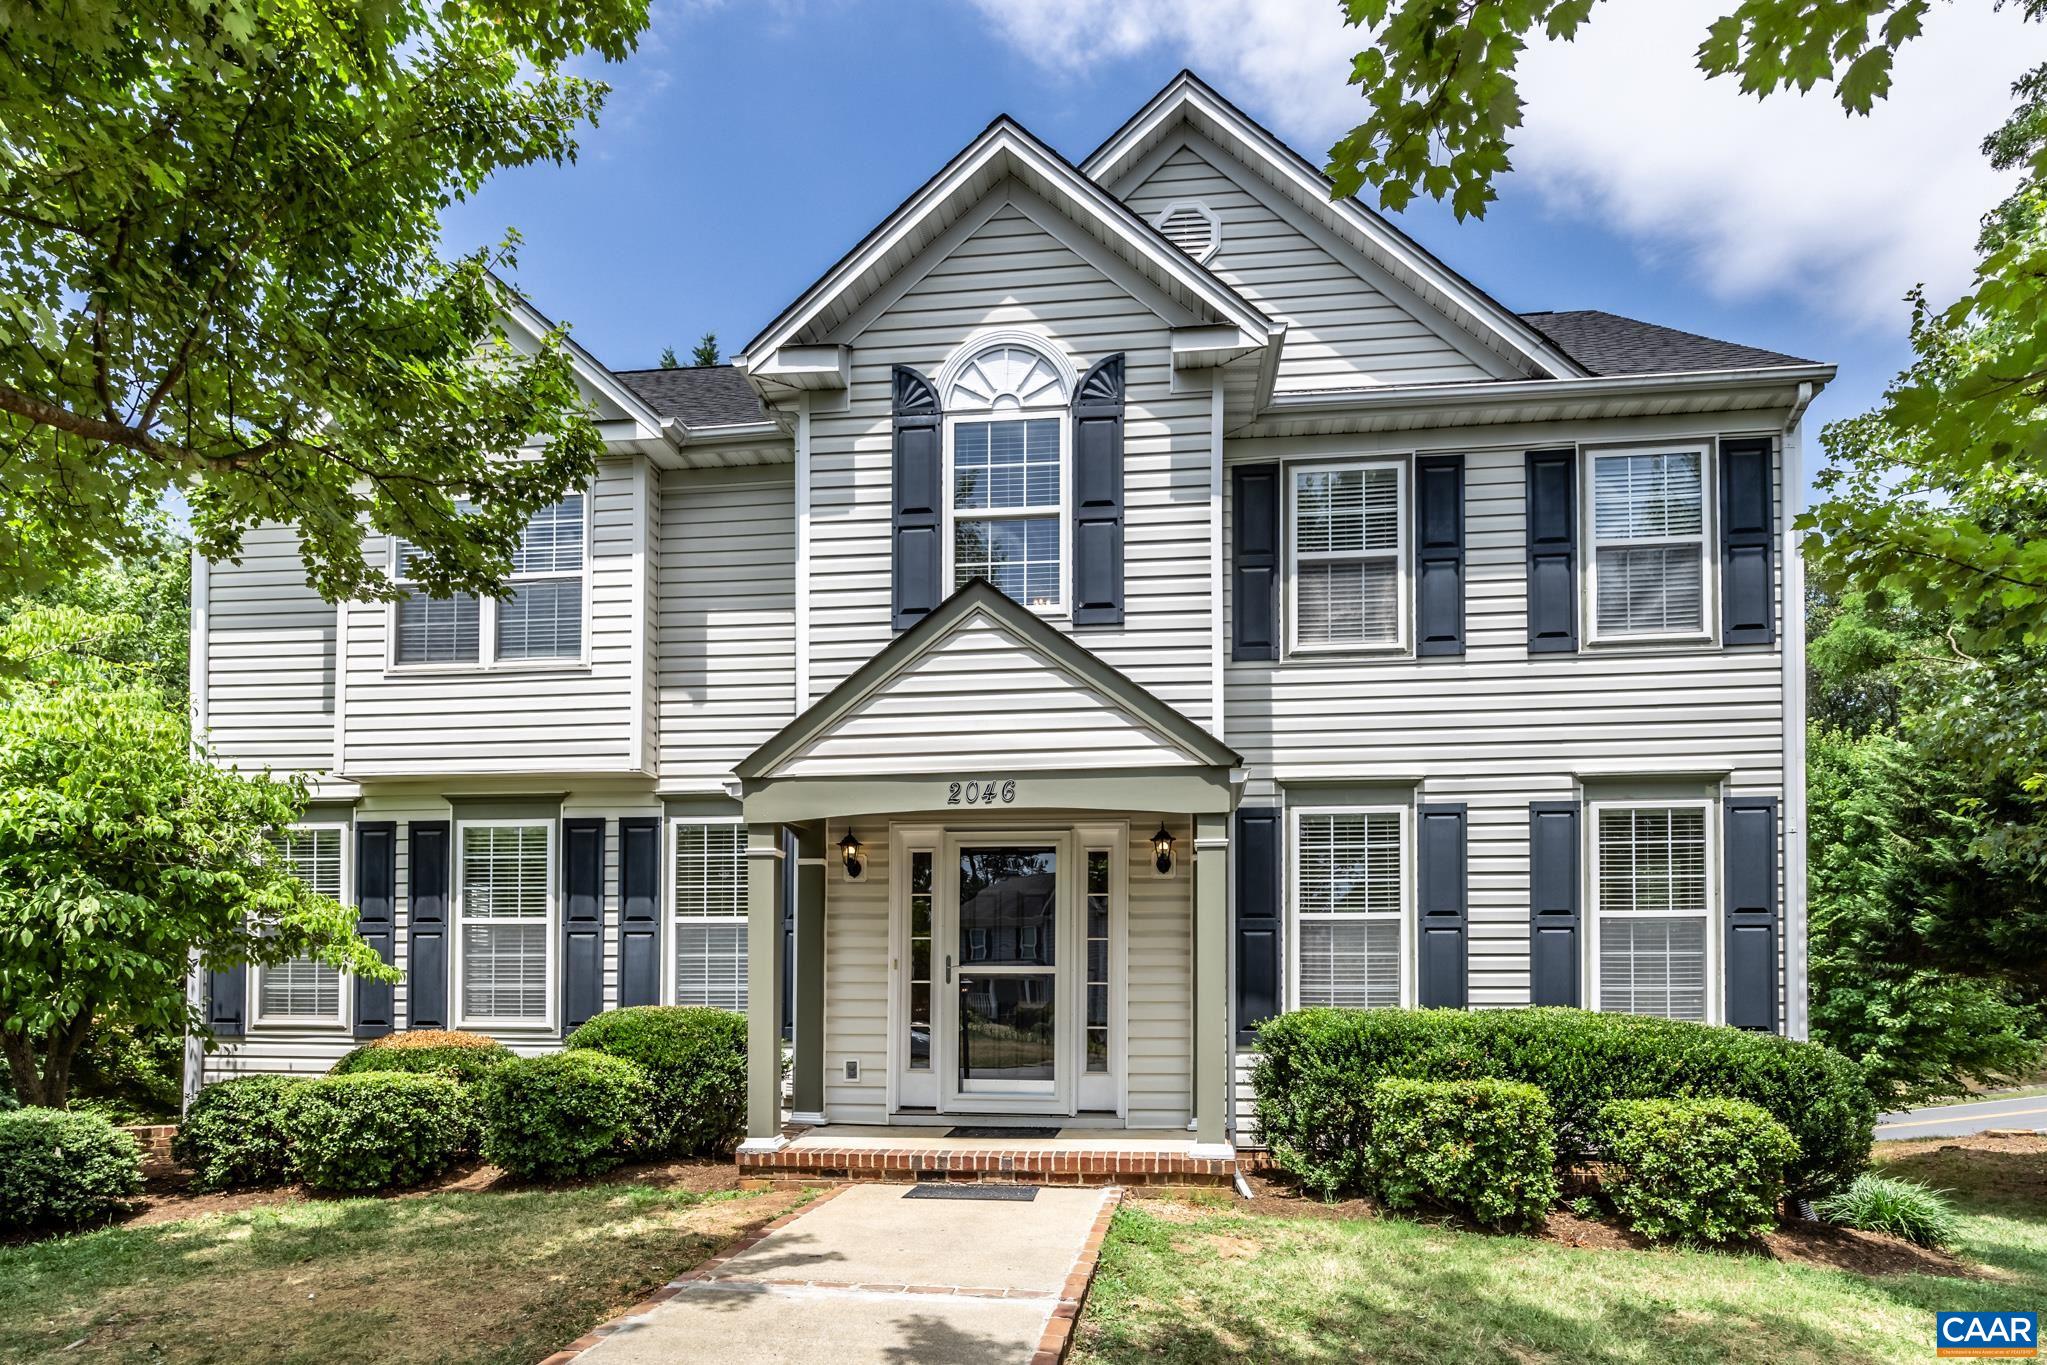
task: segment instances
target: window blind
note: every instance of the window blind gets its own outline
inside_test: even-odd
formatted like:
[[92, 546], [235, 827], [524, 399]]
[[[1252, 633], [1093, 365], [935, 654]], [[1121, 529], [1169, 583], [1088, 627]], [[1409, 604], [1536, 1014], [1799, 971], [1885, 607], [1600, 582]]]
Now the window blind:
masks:
[[1394, 644], [1400, 640], [1401, 526], [1400, 471], [1392, 466], [1297, 470], [1294, 487], [1294, 558], [1295, 639], [1304, 644]]
[[1697, 450], [1600, 455], [1594, 459], [1593, 498], [1595, 621], [1599, 634], [1611, 636], [1669, 634], [1703, 630], [1705, 575], [1703, 458]]
[[1402, 856], [1399, 815], [1394, 811], [1343, 813], [1305, 812], [1298, 817], [1296, 857], [1298, 986], [1301, 1005], [1378, 1007], [1400, 1005], [1403, 931]]
[[1607, 809], [1600, 811], [1596, 870], [1599, 922], [1599, 1009], [1699, 1021], [1706, 1019], [1707, 938], [1709, 918], [1705, 807]]
[[744, 827], [737, 824], [678, 824], [674, 826], [674, 890], [676, 1003], [744, 1011], [747, 1004], [747, 885], [744, 852]]
[[547, 918], [550, 898], [549, 825], [472, 825], [462, 827], [460, 911], [463, 917], [463, 1011], [467, 1017], [504, 1020], [541, 1020], [546, 1017], [549, 937]]
[[[262, 966], [258, 976], [258, 1013], [262, 1019], [315, 1019], [330, 1022], [338, 1021], [341, 1013], [341, 974], [335, 966], [304, 958]], [[339, 900], [343, 892], [342, 857], [342, 830], [335, 827], [293, 829], [279, 839], [278, 849], [300, 882], [320, 894]]]

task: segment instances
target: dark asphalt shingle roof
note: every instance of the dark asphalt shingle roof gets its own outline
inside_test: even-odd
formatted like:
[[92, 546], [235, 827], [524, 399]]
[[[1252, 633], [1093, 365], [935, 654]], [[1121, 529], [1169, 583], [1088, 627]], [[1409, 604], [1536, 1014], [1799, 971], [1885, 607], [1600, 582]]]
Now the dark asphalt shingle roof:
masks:
[[617, 371], [613, 372], [661, 417], [674, 418], [694, 428], [767, 421], [767, 413], [745, 378], [733, 365], [719, 365]]
[[1586, 369], [1601, 376], [1744, 369], [1816, 363], [1779, 353], [1706, 337], [1597, 310], [1528, 312], [1520, 315]]

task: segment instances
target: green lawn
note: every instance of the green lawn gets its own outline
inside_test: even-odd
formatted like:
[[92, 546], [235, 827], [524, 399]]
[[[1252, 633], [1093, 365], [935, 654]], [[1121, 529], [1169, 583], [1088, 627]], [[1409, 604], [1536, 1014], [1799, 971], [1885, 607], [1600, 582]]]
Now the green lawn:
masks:
[[1075, 1361], [1348, 1361], [1837, 1362], [1930, 1360], [1936, 1309], [2047, 1309], [2047, 1152], [1938, 1152], [1929, 1143], [1883, 1154], [1891, 1171], [1953, 1189], [1968, 1216], [1961, 1256], [1983, 1268], [1974, 1279], [1914, 1274], [1880, 1277], [1731, 1253], [1577, 1249], [1524, 1237], [1479, 1235], [1402, 1219], [1245, 1216], [1226, 1204], [1133, 1200], [1118, 1212], [1081, 1325]]
[[754, 1225], [794, 1206], [797, 1195], [665, 1190], [646, 1184], [608, 1184], [563, 1190], [447, 1191], [405, 1198], [296, 1201], [150, 1226], [121, 1227], [0, 1249], [0, 1360], [81, 1362], [424, 1361], [531, 1362], [561, 1347]]

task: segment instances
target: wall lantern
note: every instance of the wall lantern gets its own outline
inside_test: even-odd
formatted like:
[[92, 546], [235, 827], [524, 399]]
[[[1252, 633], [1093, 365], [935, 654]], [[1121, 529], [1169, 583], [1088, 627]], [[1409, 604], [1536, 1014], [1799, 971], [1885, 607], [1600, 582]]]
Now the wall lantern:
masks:
[[1151, 839], [1156, 871], [1162, 876], [1170, 875], [1173, 869], [1175, 839], [1162, 820], [1159, 828]]
[[838, 846], [848, 879], [858, 879], [864, 871], [864, 853], [861, 843], [849, 827]]

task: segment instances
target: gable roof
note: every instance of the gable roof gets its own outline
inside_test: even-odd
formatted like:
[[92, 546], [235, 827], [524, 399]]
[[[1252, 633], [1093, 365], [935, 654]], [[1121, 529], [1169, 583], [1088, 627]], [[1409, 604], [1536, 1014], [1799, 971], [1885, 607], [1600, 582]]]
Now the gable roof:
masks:
[[1054, 202], [1191, 312], [1237, 327], [1258, 345], [1270, 344], [1283, 330], [1234, 290], [1190, 259], [1152, 226], [1006, 114], [995, 120], [762, 330], [737, 357], [741, 369], [754, 369], [767, 354], [791, 342], [818, 340], [817, 332], [846, 316], [949, 226], [961, 213], [1006, 178], [1015, 177], [1040, 196]]
[[1786, 366], [1812, 366], [1815, 362], [1733, 342], [1715, 339], [1598, 310], [1532, 312], [1522, 316], [1594, 375], [1604, 376], [1762, 369]]
[[764, 406], [742, 371], [729, 364], [614, 371], [616, 375], [662, 417], [677, 419], [693, 428], [761, 423], [771, 420]]
[[1350, 199], [1331, 201], [1332, 184], [1320, 170], [1187, 69], [1182, 71], [1080, 164], [1083, 175], [1106, 185], [1122, 178], [1181, 121], [1235, 153], [1284, 196], [1379, 264], [1451, 322], [1515, 364], [1528, 377], [1582, 377], [1582, 365], [1537, 329], [1443, 262], [1381, 215]]
[[891, 683], [950, 639], [983, 622], [1002, 632], [1048, 668], [1064, 677], [1077, 690], [1088, 692], [1197, 764], [1234, 769], [1243, 763], [1237, 753], [1180, 712], [983, 579], [974, 579], [946, 599], [929, 615], [894, 640], [734, 767], [741, 780], [766, 779], [887, 689]]

